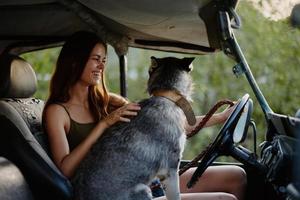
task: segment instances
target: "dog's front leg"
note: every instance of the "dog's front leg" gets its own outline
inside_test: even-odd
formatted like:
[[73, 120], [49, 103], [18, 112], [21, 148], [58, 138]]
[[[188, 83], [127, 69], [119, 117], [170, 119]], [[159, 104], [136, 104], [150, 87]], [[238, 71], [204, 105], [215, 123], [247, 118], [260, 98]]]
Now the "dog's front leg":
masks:
[[179, 178], [177, 170], [177, 169], [172, 168], [174, 169], [170, 169], [170, 170], [168, 174], [169, 175], [163, 182], [163, 183], [165, 186], [165, 193], [168, 200], [181, 200], [180, 195], [179, 182]]

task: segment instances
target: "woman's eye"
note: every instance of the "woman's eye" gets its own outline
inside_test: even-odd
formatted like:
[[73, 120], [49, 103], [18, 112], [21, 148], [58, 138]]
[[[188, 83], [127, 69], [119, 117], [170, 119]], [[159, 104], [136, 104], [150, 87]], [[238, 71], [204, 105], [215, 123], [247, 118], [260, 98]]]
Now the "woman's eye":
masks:
[[92, 60], [98, 63], [101, 63], [105, 64], [106, 62], [106, 60], [104, 59], [101, 60], [101, 58], [95, 57], [91, 57], [91, 61]]
[[91, 58], [92, 60], [98, 63], [100, 62], [100, 59], [98, 58]]

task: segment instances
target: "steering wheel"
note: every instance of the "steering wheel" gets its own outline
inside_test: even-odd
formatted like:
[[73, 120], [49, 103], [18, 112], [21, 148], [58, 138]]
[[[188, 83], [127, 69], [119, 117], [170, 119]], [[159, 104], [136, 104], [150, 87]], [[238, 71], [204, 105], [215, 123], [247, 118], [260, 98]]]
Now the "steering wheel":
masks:
[[218, 156], [223, 155], [228, 155], [233, 147], [234, 142], [233, 141], [232, 135], [234, 131], [235, 126], [237, 123], [243, 111], [245, 106], [249, 100], [249, 94], [245, 94], [234, 106], [234, 108], [232, 112], [222, 127], [214, 141], [210, 147], [206, 152], [203, 158], [192, 176], [190, 180], [187, 184], [187, 187], [190, 188], [197, 182], [199, 178], [207, 168]]

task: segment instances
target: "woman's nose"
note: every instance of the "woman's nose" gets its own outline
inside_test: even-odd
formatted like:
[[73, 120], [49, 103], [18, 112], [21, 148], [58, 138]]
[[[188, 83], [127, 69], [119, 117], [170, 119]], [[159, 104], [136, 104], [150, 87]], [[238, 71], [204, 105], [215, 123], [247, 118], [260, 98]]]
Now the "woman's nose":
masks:
[[100, 61], [98, 61], [97, 64], [97, 68], [101, 68], [100, 69], [104, 68], [104, 64], [105, 66], [104, 62]]

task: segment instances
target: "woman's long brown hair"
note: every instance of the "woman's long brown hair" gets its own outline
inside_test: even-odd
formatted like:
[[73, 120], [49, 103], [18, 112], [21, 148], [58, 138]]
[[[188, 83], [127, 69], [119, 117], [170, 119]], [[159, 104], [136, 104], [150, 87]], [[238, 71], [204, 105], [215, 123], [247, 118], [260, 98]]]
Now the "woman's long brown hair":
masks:
[[[72, 35], [65, 43], [62, 48], [56, 64], [56, 68], [51, 80], [50, 85], [50, 92], [49, 97], [45, 105], [45, 109], [49, 105], [55, 103], [63, 103], [67, 102], [70, 98], [69, 91], [72, 86], [79, 80], [92, 51], [96, 44], [100, 43], [105, 47], [105, 51], [107, 51], [107, 45], [95, 34], [91, 32], [84, 31], [80, 31]], [[97, 121], [106, 116], [109, 112], [111, 106], [115, 108], [124, 105], [127, 101], [123, 98], [117, 95], [110, 95], [108, 92], [106, 87], [103, 73], [102, 72], [101, 84], [94, 86], [89, 86], [89, 93], [88, 100], [90, 109], [95, 120]]]

